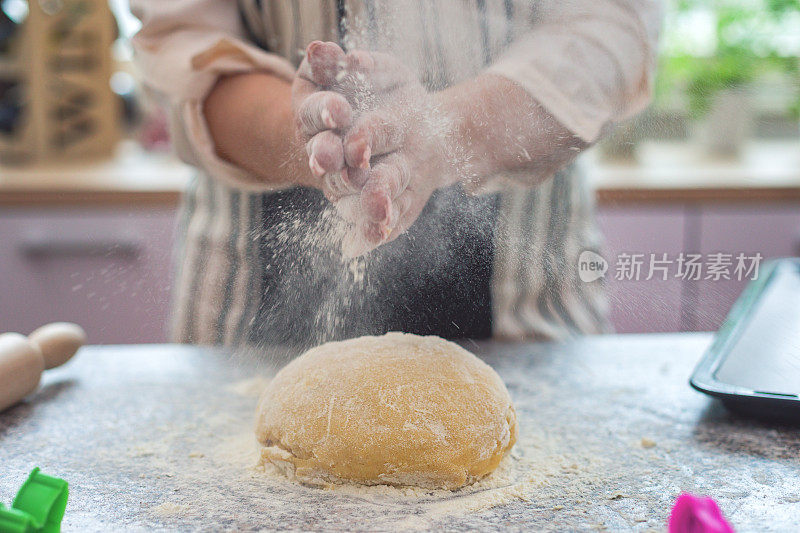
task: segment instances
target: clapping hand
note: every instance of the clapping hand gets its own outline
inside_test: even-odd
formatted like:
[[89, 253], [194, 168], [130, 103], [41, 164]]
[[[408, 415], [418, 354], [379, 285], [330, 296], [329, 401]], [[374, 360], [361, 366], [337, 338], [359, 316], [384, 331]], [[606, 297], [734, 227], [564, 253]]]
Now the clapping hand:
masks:
[[292, 90], [293, 107], [299, 133], [304, 136], [311, 171], [319, 180], [319, 186], [346, 220], [352, 224], [353, 235], [345, 241], [348, 255], [359, 255], [396, 238], [411, 226], [435, 190], [455, 182], [457, 178], [453, 155], [447, 144], [448, 122], [439, 111], [435, 95], [425, 90], [410, 70], [390, 54], [356, 50], [346, 54], [337, 44], [315, 41], [308, 46], [304, 60], [299, 68]]

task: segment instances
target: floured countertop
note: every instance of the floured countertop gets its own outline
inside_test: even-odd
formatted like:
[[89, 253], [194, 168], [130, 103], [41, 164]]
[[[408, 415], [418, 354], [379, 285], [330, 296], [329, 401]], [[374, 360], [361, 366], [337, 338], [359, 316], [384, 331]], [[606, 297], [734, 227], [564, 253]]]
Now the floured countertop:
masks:
[[796, 530], [800, 524], [800, 430], [740, 420], [687, 386], [688, 375], [712, 338], [704, 334], [593, 337], [561, 345], [467, 344], [499, 372], [516, 403], [521, 435], [512, 457], [491, 477], [462, 491], [448, 492], [341, 486], [325, 490], [300, 486], [258, 466], [251, 425], [258, 393], [274, 370], [265, 360], [190, 347], [157, 345], [86, 347], [66, 366], [47, 373], [40, 392], [0, 416], [0, 500], [9, 503], [33, 466], [70, 482], [70, 497], [63, 525], [64, 531], [153, 530], [298, 530], [495, 529], [500, 528], [550, 530], [585, 529], [663, 530], [671, 503], [682, 490], [714, 497], [737, 530]]

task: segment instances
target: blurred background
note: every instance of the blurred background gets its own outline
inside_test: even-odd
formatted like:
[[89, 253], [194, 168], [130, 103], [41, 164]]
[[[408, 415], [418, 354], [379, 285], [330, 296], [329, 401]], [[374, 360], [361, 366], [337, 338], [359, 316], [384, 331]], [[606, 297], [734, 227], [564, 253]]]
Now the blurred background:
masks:
[[[612, 320], [618, 333], [716, 330], [762, 258], [800, 255], [800, 0], [667, 1], [655, 97], [652, 106], [588, 152], [582, 161], [595, 187], [599, 220], [606, 237], [604, 249]], [[68, 320], [82, 323], [94, 343], [162, 342], [166, 339], [177, 206], [193, 171], [172, 157], [164, 109], [139, 81], [129, 40], [139, 26], [123, 0], [0, 0], [0, 330], [27, 333], [47, 321]], [[684, 260], [698, 256], [704, 269], [687, 271]], [[749, 272], [736, 271], [737, 257], [748, 260]]]

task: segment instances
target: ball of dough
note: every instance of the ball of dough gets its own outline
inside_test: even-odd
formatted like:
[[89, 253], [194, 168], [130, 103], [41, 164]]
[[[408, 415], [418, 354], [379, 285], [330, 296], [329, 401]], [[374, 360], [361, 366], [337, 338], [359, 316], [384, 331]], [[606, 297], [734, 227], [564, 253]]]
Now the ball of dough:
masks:
[[362, 337], [346, 341], [326, 343], [310, 350], [284, 367], [270, 383], [262, 395], [257, 414], [257, 438], [263, 446], [262, 457], [301, 482], [316, 485], [347, 481], [368, 484], [410, 485], [431, 488], [456, 489], [490, 474], [515, 443], [517, 432], [515, 411], [506, 387], [493, 369], [459, 345], [434, 336], [389, 333], [379, 337]]

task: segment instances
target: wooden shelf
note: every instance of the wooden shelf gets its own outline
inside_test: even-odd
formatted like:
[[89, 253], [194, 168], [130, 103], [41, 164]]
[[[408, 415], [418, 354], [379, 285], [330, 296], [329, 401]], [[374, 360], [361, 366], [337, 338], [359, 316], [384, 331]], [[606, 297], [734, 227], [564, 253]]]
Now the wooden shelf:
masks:
[[600, 203], [729, 202], [800, 202], [800, 141], [786, 141], [754, 142], [747, 146], [739, 158], [710, 157], [699, 147], [691, 143], [675, 143], [655, 142], [645, 143], [640, 147], [636, 161], [602, 161], [597, 152], [589, 152], [585, 161], [590, 182], [595, 189]]
[[194, 169], [182, 163], [169, 153], [146, 153], [133, 140], [120, 143], [112, 157], [82, 162], [45, 163], [22, 167], [0, 167], [0, 206], [46, 206], [147, 204], [152, 205], [176, 204], [182, 192], [194, 173]]
[[681, 203], [711, 204], [732, 203], [800, 203], [800, 185], [793, 187], [706, 187], [701, 186], [690, 188], [625, 188], [603, 187], [596, 189], [597, 202], [602, 205], [631, 204], [639, 203], [648, 204]]
[[[675, 145], [649, 146], [649, 155], [639, 162], [611, 163], [599, 161], [594, 154], [589, 154], [586, 161], [591, 185], [595, 188], [598, 202], [605, 205], [627, 204], [712, 203], [800, 203], [800, 146], [784, 143], [765, 143], [754, 145], [748, 149], [749, 158], [739, 162], [728, 160], [709, 160], [697, 163], [681, 150], [691, 152], [693, 148]], [[21, 167], [0, 166], [0, 206], [122, 205], [136, 202], [151, 205], [175, 204], [196, 170], [168, 154], [145, 153], [133, 140], [120, 143], [112, 157], [86, 162], [58, 162]], [[799, 159], [794, 167], [793, 158]]]

